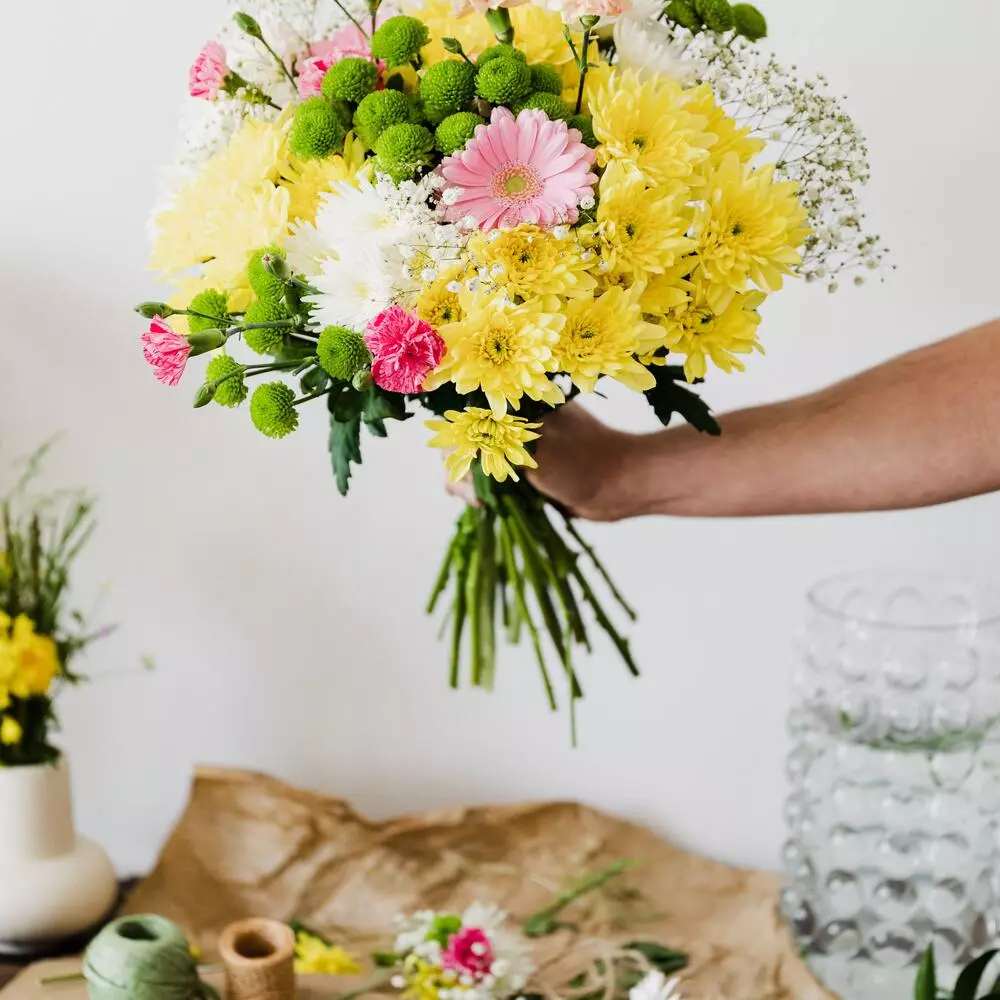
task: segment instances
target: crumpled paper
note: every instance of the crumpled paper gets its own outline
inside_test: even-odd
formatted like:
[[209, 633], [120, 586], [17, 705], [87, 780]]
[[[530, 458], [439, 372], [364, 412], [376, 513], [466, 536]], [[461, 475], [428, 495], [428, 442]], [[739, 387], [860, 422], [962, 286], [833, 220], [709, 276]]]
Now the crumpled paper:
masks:
[[[300, 920], [360, 953], [391, 946], [394, 916], [420, 909], [459, 910], [476, 901], [502, 906], [517, 923], [549, 903], [574, 879], [624, 857], [638, 862], [638, 867], [563, 913], [573, 927], [534, 942], [537, 987], [552, 994], [618, 944], [644, 939], [687, 951], [692, 958], [679, 987], [687, 1000], [832, 1000], [803, 964], [777, 911], [779, 878], [772, 874], [739, 869], [680, 850], [638, 826], [573, 803], [454, 809], [372, 823], [343, 801], [298, 789], [256, 773], [203, 767], [196, 772], [188, 807], [166, 843], [155, 870], [128, 899], [127, 912], [156, 912], [178, 922], [207, 956], [214, 956], [219, 933], [229, 922], [252, 916]], [[358, 980], [344, 980], [342, 988], [357, 988]]]

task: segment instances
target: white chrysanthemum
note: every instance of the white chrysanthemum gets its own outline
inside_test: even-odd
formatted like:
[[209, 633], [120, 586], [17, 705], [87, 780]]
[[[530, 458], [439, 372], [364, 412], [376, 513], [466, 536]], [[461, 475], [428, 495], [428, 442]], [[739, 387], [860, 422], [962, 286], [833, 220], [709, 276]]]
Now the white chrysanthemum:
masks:
[[394, 302], [399, 293], [398, 283], [381, 248], [366, 241], [357, 241], [351, 252], [335, 257], [331, 256], [322, 261], [320, 273], [311, 277], [311, 282], [318, 290], [318, 294], [307, 297], [316, 307], [314, 318], [318, 326], [340, 325], [361, 331], [376, 316]]
[[334, 184], [330, 192], [323, 195], [321, 205], [317, 212], [316, 227], [322, 239], [336, 249], [349, 250], [359, 238], [388, 248], [398, 245], [407, 228], [401, 219], [398, 211], [386, 201], [371, 183], [363, 179], [355, 182], [343, 181]]
[[636, 0], [635, 5], [616, 20], [613, 33], [618, 63], [621, 67], [643, 72], [664, 74], [682, 83], [688, 83], [699, 79], [705, 67], [699, 60], [684, 57], [686, 43], [674, 37], [673, 27], [658, 20], [663, 6], [654, 0]]
[[335, 254], [312, 223], [300, 221], [292, 225], [290, 235], [285, 243], [288, 264], [294, 273], [308, 277], [320, 273], [322, 269], [322, 262]]
[[668, 980], [664, 974], [658, 970], [652, 970], [644, 978], [629, 991], [629, 1000], [681, 1000], [681, 995], [675, 991], [679, 981], [676, 977]]
[[437, 916], [433, 910], [422, 910], [409, 915], [402, 915], [395, 917], [398, 931], [394, 947], [397, 954], [407, 954], [420, 944], [425, 941]]

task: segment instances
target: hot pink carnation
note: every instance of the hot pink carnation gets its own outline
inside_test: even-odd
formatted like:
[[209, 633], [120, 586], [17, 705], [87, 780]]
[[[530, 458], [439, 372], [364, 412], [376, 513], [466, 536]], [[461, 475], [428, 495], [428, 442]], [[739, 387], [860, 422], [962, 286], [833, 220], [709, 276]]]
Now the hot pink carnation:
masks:
[[213, 100], [218, 98], [226, 77], [230, 72], [226, 59], [225, 49], [217, 42], [211, 41], [205, 44], [190, 70], [189, 77], [189, 92], [192, 97]]
[[[298, 84], [299, 94], [303, 99], [320, 94], [322, 82], [326, 73], [333, 64], [347, 57], [371, 59], [370, 41], [355, 24], [347, 24], [336, 32], [331, 37], [312, 44], [309, 48], [307, 55], [297, 64]], [[380, 73], [385, 71], [385, 62], [379, 62]], [[378, 23], [382, 23], [387, 15], [379, 15]]]
[[435, 330], [423, 320], [396, 305], [392, 305], [370, 322], [363, 337], [373, 356], [372, 375], [374, 382], [383, 389], [400, 393], [420, 393], [426, 376], [439, 365], [445, 352], [445, 343]]
[[455, 223], [468, 216], [474, 218], [481, 229], [509, 228], [523, 222], [548, 227], [577, 220], [579, 201], [591, 194], [598, 177], [591, 171], [596, 152], [582, 143], [580, 132], [561, 121], [552, 121], [540, 110], [524, 110], [515, 118], [507, 108], [499, 107], [493, 110], [490, 123], [477, 127], [473, 138], [462, 151], [445, 158], [440, 169], [446, 183], [445, 190], [456, 189], [458, 195], [445, 199], [447, 218]]
[[442, 953], [442, 966], [476, 977], [484, 976], [489, 973], [494, 962], [494, 954], [491, 942], [487, 934], [479, 928], [463, 928], [450, 938], [447, 949]]
[[183, 376], [191, 348], [186, 338], [178, 334], [159, 316], [155, 316], [151, 322], [150, 329], [141, 337], [145, 360], [153, 367], [156, 378], [164, 384], [172, 387], [177, 385]]

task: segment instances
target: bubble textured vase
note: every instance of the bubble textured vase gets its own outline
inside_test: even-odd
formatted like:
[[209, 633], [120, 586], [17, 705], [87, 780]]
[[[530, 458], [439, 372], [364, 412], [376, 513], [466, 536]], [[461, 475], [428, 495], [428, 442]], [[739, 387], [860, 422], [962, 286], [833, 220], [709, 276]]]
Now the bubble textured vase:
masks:
[[998, 833], [1000, 826], [1000, 591], [944, 577], [878, 572], [833, 579], [809, 593], [807, 625], [795, 680], [789, 723], [793, 744], [787, 763], [790, 791], [786, 804], [788, 835], [783, 854], [788, 879], [781, 906], [813, 968], [830, 988], [851, 1000], [902, 1000], [911, 996], [917, 963], [928, 944], [933, 943], [944, 979], [972, 955], [997, 941]]

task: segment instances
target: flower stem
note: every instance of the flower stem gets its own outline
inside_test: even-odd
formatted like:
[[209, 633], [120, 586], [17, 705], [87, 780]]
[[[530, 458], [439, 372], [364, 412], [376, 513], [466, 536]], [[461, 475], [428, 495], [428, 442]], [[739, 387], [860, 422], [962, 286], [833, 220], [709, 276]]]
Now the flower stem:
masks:
[[583, 26], [583, 34], [578, 67], [580, 71], [580, 78], [575, 109], [575, 114], [580, 114], [584, 95], [586, 78], [589, 67], [589, 47], [592, 28], [600, 19], [593, 15], [586, 15], [580, 19]]
[[522, 931], [526, 937], [535, 938], [551, 934], [562, 926], [557, 919], [560, 912], [572, 903], [586, 895], [599, 889], [610, 880], [619, 876], [634, 867], [634, 863], [626, 860], [619, 860], [599, 871], [588, 875], [549, 905], [528, 918], [522, 926]]
[[[283, 60], [262, 35], [258, 35], [258, 39], [275, 61], [284, 75], [292, 86], [293, 89], [296, 93], [298, 89], [296, 81]], [[267, 101], [275, 107], [278, 107], [269, 97]]]
[[588, 556], [611, 592], [614, 598], [633, 622], [637, 620], [637, 614], [621, 593], [593, 548], [578, 532], [569, 514], [563, 511], [562, 515], [567, 531]]
[[317, 398], [328, 395], [329, 393], [333, 391], [332, 388], [326, 388], [298, 398], [293, 401], [292, 405], [297, 406]]
[[369, 38], [369, 34], [359, 22], [342, 3], [341, 0], [333, 0], [336, 5], [358, 29], [365, 38]]
[[513, 44], [515, 34], [508, 8], [498, 7], [486, 10], [485, 16], [499, 43]]

